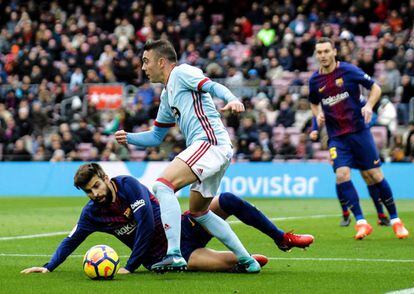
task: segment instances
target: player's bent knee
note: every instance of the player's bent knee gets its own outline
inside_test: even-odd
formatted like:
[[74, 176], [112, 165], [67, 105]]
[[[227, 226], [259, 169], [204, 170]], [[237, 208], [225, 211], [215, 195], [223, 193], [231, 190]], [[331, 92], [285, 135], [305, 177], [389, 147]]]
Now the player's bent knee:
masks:
[[377, 183], [381, 182], [384, 178], [384, 177], [380, 169], [375, 169], [370, 172], [371, 179], [372, 177], [372, 182], [376, 184]]
[[173, 189], [171, 190], [175, 191], [175, 189], [173, 185], [167, 180], [163, 178], [158, 178], [155, 182], [152, 187], [152, 190], [155, 195], [157, 195], [157, 192], [161, 189]]
[[339, 171], [336, 173], [336, 177], [337, 183], [341, 183], [345, 182], [350, 181], [350, 172], [348, 171]]
[[193, 218], [197, 218], [201, 217], [205, 215], [209, 212], [208, 208], [207, 210], [199, 211], [190, 210], [190, 214]]

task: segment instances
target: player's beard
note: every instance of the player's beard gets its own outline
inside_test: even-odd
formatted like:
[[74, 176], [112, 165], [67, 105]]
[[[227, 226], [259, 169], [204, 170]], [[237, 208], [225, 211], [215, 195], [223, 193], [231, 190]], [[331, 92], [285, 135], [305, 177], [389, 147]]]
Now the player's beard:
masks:
[[94, 200], [95, 203], [101, 206], [108, 206], [112, 201], [112, 193], [110, 189], [107, 184], [105, 184], [106, 186], [106, 193], [104, 197], [104, 201], [102, 202], [101, 202], [98, 200]]

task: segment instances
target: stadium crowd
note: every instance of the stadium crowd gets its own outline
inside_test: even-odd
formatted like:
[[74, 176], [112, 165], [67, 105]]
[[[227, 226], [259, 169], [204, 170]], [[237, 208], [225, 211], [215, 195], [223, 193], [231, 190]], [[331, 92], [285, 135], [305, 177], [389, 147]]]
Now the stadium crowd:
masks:
[[[243, 100], [247, 110], [240, 117], [223, 114], [235, 147], [235, 161], [327, 160], [326, 135], [322, 134], [320, 142], [311, 142], [308, 135], [312, 116], [307, 98], [308, 93], [307, 80], [317, 67], [313, 54], [315, 39], [322, 36], [333, 37], [337, 46], [339, 59], [356, 64], [376, 79], [382, 90], [382, 100], [376, 105], [373, 133], [385, 161], [414, 162], [414, 123], [413, 118], [414, 76], [414, 1], [371, 0], [305, 1], [286, 0], [253, 2], [249, 1], [202, 0], [186, 1], [109, 1], [99, 0], [34, 2], [36, 1], [0, 1], [0, 160], [20, 161], [123, 160], [170, 160], [184, 148], [184, 140], [174, 127], [160, 147], [141, 150], [115, 144], [112, 135], [119, 128], [131, 131], [147, 130], [152, 124], [157, 112], [161, 87], [147, 83], [141, 68], [140, 51], [148, 39], [166, 38], [172, 42], [179, 56], [179, 61], [201, 67], [207, 76], [226, 85]], [[86, 88], [93, 83], [123, 83], [125, 96], [123, 105], [117, 110], [98, 110], [87, 93]], [[217, 100], [218, 107], [223, 103]]]

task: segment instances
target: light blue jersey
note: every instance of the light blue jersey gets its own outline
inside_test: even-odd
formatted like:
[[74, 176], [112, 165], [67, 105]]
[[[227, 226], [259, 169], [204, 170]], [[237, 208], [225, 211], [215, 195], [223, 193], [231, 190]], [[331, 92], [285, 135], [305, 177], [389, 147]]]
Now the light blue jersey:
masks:
[[[216, 109], [212, 98], [210, 94], [202, 90], [204, 84], [212, 83], [209, 79], [205, 77], [200, 69], [186, 64], [182, 64], [173, 68], [171, 72], [165, 88], [161, 94], [161, 101], [155, 124], [157, 126], [170, 126], [174, 123], [177, 123], [186, 141], [186, 145], [189, 146], [196, 141], [206, 141], [213, 145], [232, 144], [228, 134], [223, 124], [219, 113]], [[232, 97], [225, 102], [233, 100]]]

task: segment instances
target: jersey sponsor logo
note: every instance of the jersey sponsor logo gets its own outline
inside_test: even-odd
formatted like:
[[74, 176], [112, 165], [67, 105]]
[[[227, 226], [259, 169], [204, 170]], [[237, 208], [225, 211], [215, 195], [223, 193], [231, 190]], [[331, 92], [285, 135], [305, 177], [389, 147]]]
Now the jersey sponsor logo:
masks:
[[126, 234], [128, 235], [134, 231], [136, 227], [136, 223], [131, 223], [133, 222], [129, 223], [119, 229], [117, 229], [114, 231], [117, 236], [121, 236]]
[[175, 107], [171, 107], [172, 112], [175, 118], [178, 119], [179, 119], [181, 115], [179, 109]]
[[170, 229], [171, 227], [167, 224], [164, 225], [164, 230], [166, 231]]
[[137, 200], [132, 204], [131, 205], [131, 209], [132, 209], [134, 213], [142, 207], [145, 206], [145, 201], [142, 199], [138, 200]]
[[332, 106], [350, 97], [349, 93], [347, 92], [342, 92], [344, 93], [340, 93], [334, 96], [330, 96], [326, 98], [322, 99], [322, 104], [325, 105]]
[[201, 174], [202, 176], [203, 170], [202, 168], [198, 168], [197, 171], [199, 174], [200, 176]]
[[344, 83], [343, 78], [339, 78], [335, 80], [335, 83], [337, 87], [342, 87]]
[[326, 85], [318, 89], [319, 93], [321, 93], [325, 90], [326, 86]]

